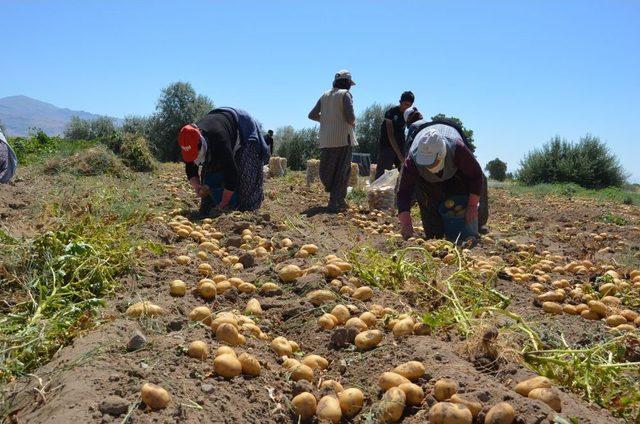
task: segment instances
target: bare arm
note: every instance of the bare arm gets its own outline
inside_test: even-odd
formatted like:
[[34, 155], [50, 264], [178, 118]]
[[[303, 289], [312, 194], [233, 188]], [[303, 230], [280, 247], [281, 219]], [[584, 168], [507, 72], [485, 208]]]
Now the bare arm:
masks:
[[319, 99], [314, 107], [310, 112], [308, 115], [308, 118], [315, 121], [320, 122], [321, 110], [321, 104], [320, 99]]
[[389, 119], [385, 118], [385, 125], [388, 138], [391, 146], [394, 151], [400, 162], [404, 162], [404, 157], [395, 139], [393, 128], [393, 122]]

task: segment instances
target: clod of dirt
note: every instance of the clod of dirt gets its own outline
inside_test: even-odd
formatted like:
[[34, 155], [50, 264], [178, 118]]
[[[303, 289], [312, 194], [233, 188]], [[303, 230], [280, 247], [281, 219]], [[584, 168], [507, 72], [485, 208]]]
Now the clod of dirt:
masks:
[[300, 380], [296, 382], [295, 382], [292, 389], [292, 396], [296, 396], [301, 393], [306, 392], [312, 393], [313, 391], [313, 385], [309, 382], [305, 380]]
[[224, 298], [230, 301], [234, 302], [237, 300], [238, 296], [238, 291], [236, 287], [231, 287], [231, 288], [224, 292], [223, 297], [224, 295]]
[[118, 396], [109, 396], [101, 402], [99, 406], [99, 410], [104, 414], [110, 415], [114, 417], [118, 417], [124, 414], [128, 411], [129, 405], [128, 401]]
[[237, 236], [232, 236], [234, 237], [229, 237], [226, 242], [226, 246], [229, 247], [234, 247], [239, 248], [243, 243], [243, 241], [241, 237]]
[[212, 384], [204, 383], [202, 384], [201, 385], [201, 389], [204, 393], [208, 394], [213, 393], [215, 389], [213, 385]]
[[350, 327], [342, 327], [338, 328], [332, 332], [331, 339], [330, 343], [332, 348], [338, 349], [346, 348], [349, 344], [353, 344], [356, 336], [358, 333], [356, 328]]
[[243, 230], [248, 229], [251, 225], [251, 223], [244, 221], [239, 221], [233, 224], [233, 231], [238, 234], [242, 233]]
[[320, 289], [324, 287], [325, 278], [322, 274], [311, 273], [297, 279], [296, 285], [293, 290], [295, 294], [302, 295], [311, 291]]
[[255, 258], [252, 254], [248, 253], [242, 254], [239, 258], [238, 262], [242, 264], [245, 269], [251, 268], [251, 267], [255, 266]]
[[144, 334], [138, 330], [136, 330], [134, 334], [130, 339], [127, 344], [127, 349], [129, 352], [141, 349], [146, 345], [147, 341], [147, 340]]
[[177, 319], [177, 320], [170, 321], [167, 325], [167, 331], [170, 332], [179, 331], [183, 328], [186, 321], [181, 319]]

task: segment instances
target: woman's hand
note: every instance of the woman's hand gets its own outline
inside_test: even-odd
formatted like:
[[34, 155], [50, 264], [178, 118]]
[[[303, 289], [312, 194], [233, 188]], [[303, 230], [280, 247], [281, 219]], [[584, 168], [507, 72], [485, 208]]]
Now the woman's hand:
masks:
[[225, 189], [224, 189], [222, 194], [220, 203], [218, 204], [218, 208], [221, 209], [225, 209], [228, 205], [234, 193], [235, 192]]

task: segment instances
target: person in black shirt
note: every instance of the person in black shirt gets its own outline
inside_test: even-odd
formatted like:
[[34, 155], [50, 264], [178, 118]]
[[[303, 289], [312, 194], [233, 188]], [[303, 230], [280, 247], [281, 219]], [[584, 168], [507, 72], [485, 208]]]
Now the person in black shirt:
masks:
[[405, 128], [405, 123], [403, 115], [404, 111], [413, 105], [415, 98], [414, 94], [410, 91], [405, 91], [401, 96], [399, 105], [391, 108], [386, 111], [380, 130], [379, 143], [379, 152], [377, 162], [376, 179], [383, 175], [386, 170], [390, 170], [394, 166], [399, 169], [405, 158], [406, 151], [404, 130]]
[[273, 149], [274, 145], [273, 136], [274, 133], [273, 130], [268, 130], [267, 134], [264, 136], [265, 140], [266, 143], [269, 148], [270, 155], [273, 155]]

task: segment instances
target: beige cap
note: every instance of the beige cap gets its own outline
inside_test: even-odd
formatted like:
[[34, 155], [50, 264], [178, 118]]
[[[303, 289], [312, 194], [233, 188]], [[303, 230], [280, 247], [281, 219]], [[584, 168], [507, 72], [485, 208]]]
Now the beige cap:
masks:
[[352, 80], [352, 76], [350, 72], [347, 70], [339, 70], [335, 75], [334, 81], [337, 80], [342, 79], [346, 79], [350, 81], [352, 86], [357, 84]]

